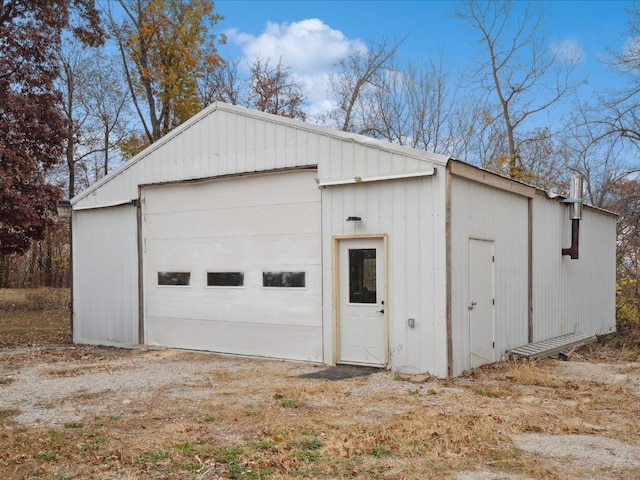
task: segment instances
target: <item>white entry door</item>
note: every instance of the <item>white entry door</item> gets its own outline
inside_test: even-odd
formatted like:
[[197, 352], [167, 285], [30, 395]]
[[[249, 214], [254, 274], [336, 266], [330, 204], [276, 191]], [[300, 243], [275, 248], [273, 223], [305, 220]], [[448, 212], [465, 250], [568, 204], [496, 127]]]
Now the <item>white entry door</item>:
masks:
[[494, 242], [470, 239], [469, 248], [469, 307], [468, 305], [470, 332], [470, 357], [471, 369], [495, 361], [494, 304]]
[[384, 294], [385, 290], [386, 260], [384, 256], [383, 239], [357, 239], [339, 240], [339, 328], [338, 332], [339, 354], [339, 363], [379, 366], [385, 366], [387, 362], [387, 333]]

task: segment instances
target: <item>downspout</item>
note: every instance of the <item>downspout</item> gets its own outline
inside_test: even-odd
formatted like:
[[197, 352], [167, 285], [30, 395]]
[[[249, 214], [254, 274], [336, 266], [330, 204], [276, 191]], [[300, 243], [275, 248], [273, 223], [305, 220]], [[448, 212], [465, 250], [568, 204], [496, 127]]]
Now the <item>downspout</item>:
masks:
[[58, 216], [68, 222], [69, 234], [68, 238], [69, 240], [69, 277], [68, 275], [70, 300], [69, 303], [69, 315], [70, 325], [69, 332], [72, 343], [74, 336], [74, 278], [73, 271], [74, 267], [73, 256], [73, 208], [70, 200], [65, 199], [58, 201], [57, 210]]
[[75, 288], [74, 283], [74, 279], [73, 244], [74, 243], [73, 236], [73, 210], [70, 204], [69, 217], [69, 227], [70, 249], [70, 261], [69, 268], [70, 274], [69, 278], [70, 286], [70, 333], [72, 344], [74, 341], [74, 290]]
[[446, 301], [446, 335], [447, 357], [447, 377], [453, 377], [453, 351], [451, 305], [452, 304], [451, 281], [451, 172], [448, 164], [447, 169], [445, 185], [445, 199], [446, 204], [445, 209], [445, 249]]
[[144, 201], [142, 196], [142, 192], [139, 186], [138, 199], [135, 201], [137, 225], [137, 241], [138, 263], [138, 345], [144, 345], [146, 341], [145, 336], [145, 321], [144, 317], [145, 313], [144, 304], [144, 277], [143, 272], [144, 268], [143, 257], [143, 239], [142, 228], [143, 218], [142, 205]]
[[533, 198], [528, 198], [528, 257], [527, 261], [528, 265], [528, 277], [527, 281], [528, 285], [528, 343], [532, 343], [534, 338], [533, 315]]
[[562, 256], [568, 255], [572, 259], [579, 259], [579, 226], [582, 215], [583, 195], [583, 177], [579, 174], [572, 177], [570, 193], [570, 198], [564, 200], [564, 203], [568, 203], [572, 205], [571, 212], [572, 227], [571, 242], [571, 246], [568, 248], [562, 248]]

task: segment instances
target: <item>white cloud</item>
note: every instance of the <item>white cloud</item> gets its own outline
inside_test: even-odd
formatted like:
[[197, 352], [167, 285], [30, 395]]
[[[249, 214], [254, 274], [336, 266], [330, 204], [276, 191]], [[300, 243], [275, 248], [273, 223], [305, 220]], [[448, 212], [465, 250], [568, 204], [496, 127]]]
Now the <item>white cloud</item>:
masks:
[[333, 29], [320, 20], [313, 18], [290, 23], [286, 22], [278, 24], [269, 22], [265, 25], [265, 30], [258, 36], [232, 30], [225, 32], [228, 42], [238, 45], [242, 52], [241, 67], [258, 58], [276, 63], [281, 60], [283, 64], [289, 67], [300, 84], [304, 86], [309, 100], [309, 114], [314, 115], [326, 111], [328, 80], [337, 60], [345, 57], [354, 50], [366, 50], [366, 46], [360, 39], [349, 39], [341, 31]]
[[566, 64], [579, 65], [585, 60], [586, 55], [580, 43], [575, 38], [570, 38], [558, 42], [552, 43], [550, 47], [553, 54], [556, 59]]

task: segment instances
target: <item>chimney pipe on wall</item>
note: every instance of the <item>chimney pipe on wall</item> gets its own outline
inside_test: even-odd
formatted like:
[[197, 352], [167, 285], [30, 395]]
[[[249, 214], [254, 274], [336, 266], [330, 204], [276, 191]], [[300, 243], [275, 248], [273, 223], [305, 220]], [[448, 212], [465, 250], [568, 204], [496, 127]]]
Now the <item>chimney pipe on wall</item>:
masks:
[[578, 174], [572, 177], [571, 181], [570, 198], [564, 200], [565, 203], [571, 204], [571, 220], [572, 224], [571, 247], [562, 249], [562, 255], [568, 255], [572, 259], [578, 259], [579, 233], [579, 224], [582, 217], [583, 195], [583, 176]]

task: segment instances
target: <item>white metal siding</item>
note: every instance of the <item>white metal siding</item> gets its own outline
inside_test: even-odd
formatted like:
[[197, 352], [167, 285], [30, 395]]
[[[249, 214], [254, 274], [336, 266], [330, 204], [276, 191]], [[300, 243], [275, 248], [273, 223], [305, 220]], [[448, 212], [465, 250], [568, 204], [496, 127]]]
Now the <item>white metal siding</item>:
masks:
[[[333, 357], [333, 330], [332, 305], [333, 283], [331, 257], [334, 236], [354, 236], [372, 234], [386, 234], [388, 241], [388, 298], [384, 299], [388, 317], [390, 366], [393, 370], [411, 373], [428, 371], [438, 376], [447, 376], [445, 286], [445, 258], [444, 175], [421, 178], [329, 187], [323, 189], [323, 239], [324, 275], [325, 361], [330, 362]], [[346, 222], [347, 216], [360, 216], [361, 222]], [[411, 328], [407, 323], [409, 318], [415, 319], [415, 327]], [[434, 166], [425, 163], [424, 168]]]
[[448, 158], [440, 155], [399, 147], [371, 140], [365, 144], [334, 137], [328, 137], [320, 144], [327, 154], [318, 165], [319, 176], [321, 181], [344, 179], [352, 179], [357, 176], [361, 177], [408, 173], [423, 171], [429, 169], [445, 167]]
[[138, 186], [256, 172], [321, 165], [320, 177], [327, 178], [360, 175], [370, 172], [404, 172], [418, 169], [426, 161], [444, 165], [447, 157], [410, 149], [277, 116], [220, 103], [216, 103], [173, 131], [79, 196], [73, 202], [79, 209], [137, 199]]
[[580, 223], [579, 260], [561, 254], [562, 248], [571, 246], [571, 233], [570, 206], [562, 204], [559, 199], [550, 199], [540, 192], [534, 200], [533, 209], [533, 317], [533, 340], [538, 341], [573, 332], [588, 335], [608, 333], [615, 328], [615, 260], [616, 220], [614, 216], [587, 207], [583, 208], [583, 218]]
[[73, 211], [73, 241], [74, 341], [80, 343], [117, 344], [138, 344], [138, 261], [137, 220], [136, 207], [130, 204], [116, 207], [78, 211]]
[[500, 357], [508, 347], [515, 347], [527, 342], [528, 324], [528, 198], [452, 175], [451, 186], [451, 305], [453, 352], [453, 374], [457, 375], [470, 367], [469, 336], [469, 239], [490, 240], [494, 242], [495, 260], [494, 270], [495, 280], [495, 325], [496, 359]]
[[[147, 343], [184, 348], [315, 361], [322, 361], [322, 352], [320, 194], [315, 181], [316, 172], [307, 170], [267, 175], [257, 175], [198, 183], [185, 183], [143, 188], [143, 223], [145, 283], [145, 327]], [[263, 288], [262, 271], [306, 271], [306, 288]], [[244, 271], [244, 287], [206, 287], [207, 271], [215, 272]], [[158, 271], [191, 272], [191, 285], [187, 287], [157, 286]]]
[[137, 198], [138, 186], [255, 172], [315, 165], [318, 159], [317, 134], [282, 123], [275, 123], [270, 116], [263, 117], [243, 113], [244, 109], [236, 108], [221, 108], [217, 110], [207, 110], [163, 138], [78, 198], [78, 207], [83, 208]]
[[[151, 343], [328, 362], [334, 361], [334, 340], [332, 250], [335, 236], [376, 234], [387, 236], [389, 296], [387, 304], [391, 369], [447, 375], [446, 286], [446, 157], [414, 150], [234, 106], [215, 103], [74, 199], [74, 249], [75, 341], [110, 343], [137, 343], [138, 275], [136, 208], [128, 203], [144, 191], [144, 274], [147, 341]], [[531, 188], [452, 161], [448, 166], [476, 181], [451, 177], [451, 314], [453, 341], [453, 375], [465, 370], [469, 365], [468, 284], [469, 238], [492, 240], [495, 246], [497, 352], [528, 342], [528, 198]], [[535, 341], [570, 331], [591, 334], [612, 330], [615, 324], [615, 217], [587, 208], [581, 225], [580, 260], [561, 258], [561, 249], [570, 243], [568, 208], [539, 194], [533, 201], [533, 308]], [[308, 286], [302, 290], [262, 289], [262, 270], [306, 270]], [[205, 288], [206, 271], [243, 269], [245, 288]], [[190, 288], [156, 287], [157, 270], [181, 271], [188, 267], [193, 276]], [[372, 178], [428, 174], [438, 168], [439, 175], [339, 185], [334, 184]], [[362, 216], [362, 222], [346, 223], [347, 216]], [[182, 181], [216, 179], [208, 182], [176, 184]], [[273, 175], [247, 175], [259, 172], [281, 172]], [[407, 319], [414, 318], [417, 326], [408, 328]], [[318, 171], [298, 170], [315, 165]], [[314, 177], [324, 186], [320, 193]]]

